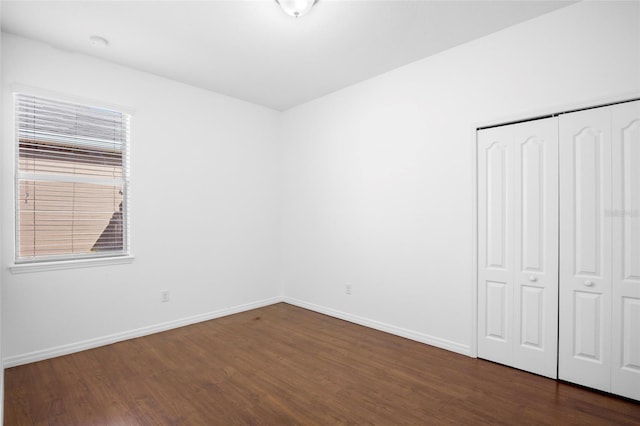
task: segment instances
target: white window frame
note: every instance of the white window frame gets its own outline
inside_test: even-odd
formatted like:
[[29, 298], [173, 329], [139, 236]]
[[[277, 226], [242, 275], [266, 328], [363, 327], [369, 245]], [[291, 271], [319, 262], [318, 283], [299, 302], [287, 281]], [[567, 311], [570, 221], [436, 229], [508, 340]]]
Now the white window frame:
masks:
[[[130, 180], [131, 168], [131, 124], [134, 112], [131, 108], [117, 106], [98, 101], [78, 98], [36, 88], [13, 84], [12, 113], [14, 121], [11, 158], [14, 166], [13, 180], [14, 200], [13, 210], [14, 244], [14, 250], [13, 263], [7, 266], [12, 273], [19, 273], [111, 265], [131, 263], [134, 258], [131, 249], [131, 184]], [[128, 132], [123, 152], [123, 249], [111, 254], [107, 252], [85, 255], [44, 256], [26, 260], [19, 259], [19, 231], [18, 208], [17, 204], [19, 196], [18, 191], [18, 183], [20, 178], [25, 178], [25, 174], [21, 175], [18, 169], [19, 144], [18, 123], [16, 104], [18, 95], [34, 96], [60, 102], [70, 103], [82, 106], [105, 109], [117, 112], [128, 117]]]

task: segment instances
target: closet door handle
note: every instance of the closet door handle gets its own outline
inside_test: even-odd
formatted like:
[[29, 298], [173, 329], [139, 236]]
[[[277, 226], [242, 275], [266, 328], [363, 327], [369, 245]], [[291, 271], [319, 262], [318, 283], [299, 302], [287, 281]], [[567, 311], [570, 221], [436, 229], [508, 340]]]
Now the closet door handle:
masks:
[[535, 282], [537, 281], [537, 277], [536, 276], [530, 275], [528, 279], [530, 280], [528, 281]]
[[587, 280], [584, 283], [584, 285], [588, 287], [592, 287], [595, 283], [593, 281]]

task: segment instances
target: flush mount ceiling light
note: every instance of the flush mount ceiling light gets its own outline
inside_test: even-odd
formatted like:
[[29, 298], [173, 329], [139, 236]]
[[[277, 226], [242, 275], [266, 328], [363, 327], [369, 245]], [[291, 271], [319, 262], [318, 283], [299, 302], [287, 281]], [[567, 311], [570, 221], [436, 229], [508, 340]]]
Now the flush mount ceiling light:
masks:
[[94, 35], [89, 38], [91, 45], [97, 48], [105, 48], [107, 47], [109, 43], [107, 39], [103, 37], [95, 35]]
[[296, 18], [300, 17], [304, 15], [310, 11], [313, 6], [319, 0], [274, 0], [278, 3], [285, 13]]

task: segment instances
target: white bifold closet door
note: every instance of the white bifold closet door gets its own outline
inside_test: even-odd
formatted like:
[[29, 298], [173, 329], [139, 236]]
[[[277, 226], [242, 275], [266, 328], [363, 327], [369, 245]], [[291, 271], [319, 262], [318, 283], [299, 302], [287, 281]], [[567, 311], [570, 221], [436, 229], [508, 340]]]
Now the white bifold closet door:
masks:
[[559, 344], [559, 375], [561, 379], [606, 391], [610, 391], [611, 347], [611, 232], [611, 221], [607, 213], [611, 208], [611, 173], [610, 110], [606, 108], [597, 108], [560, 116], [560, 242], [560, 321]]
[[613, 298], [612, 337], [612, 393], [640, 400], [640, 101], [612, 106], [612, 147], [613, 191], [612, 195], [613, 211], [613, 261], [612, 300]]
[[478, 356], [483, 358], [553, 378], [557, 377], [558, 257], [557, 241], [558, 225], [558, 142], [557, 119], [551, 118], [486, 129], [478, 131], [478, 293]]
[[640, 102], [637, 101], [561, 115], [560, 120], [560, 290], [559, 377], [568, 381], [640, 400]]

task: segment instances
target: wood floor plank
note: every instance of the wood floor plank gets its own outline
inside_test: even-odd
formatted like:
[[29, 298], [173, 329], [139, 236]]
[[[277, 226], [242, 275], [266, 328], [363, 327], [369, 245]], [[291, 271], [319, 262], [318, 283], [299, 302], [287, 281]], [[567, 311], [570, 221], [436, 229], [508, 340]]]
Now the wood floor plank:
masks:
[[5, 425], [268, 425], [399, 424], [640, 425], [640, 404], [481, 360], [474, 359], [329, 317], [286, 304], [279, 304], [82, 352], [5, 370]]

